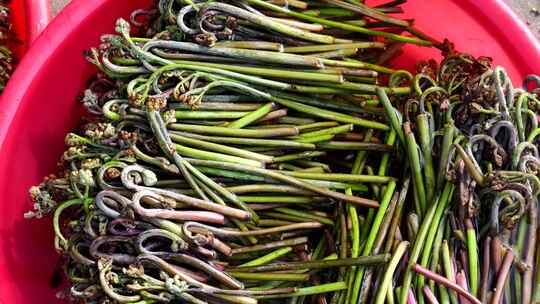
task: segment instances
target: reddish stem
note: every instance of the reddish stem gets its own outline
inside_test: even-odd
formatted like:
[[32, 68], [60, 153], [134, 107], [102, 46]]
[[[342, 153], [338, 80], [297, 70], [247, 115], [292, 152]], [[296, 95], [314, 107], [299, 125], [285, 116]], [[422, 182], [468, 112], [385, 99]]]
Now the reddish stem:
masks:
[[439, 302], [432, 291], [431, 290], [428, 285], [426, 285], [423, 287], [423, 291], [425, 295], [428, 302], [428, 303], [433, 304], [439, 304]]
[[498, 236], [494, 236], [491, 242], [491, 249], [493, 265], [493, 269], [497, 271], [500, 269], [502, 261], [502, 244], [500, 239]]
[[496, 286], [492, 297], [491, 304], [497, 304], [501, 302], [502, 298], [502, 294], [506, 280], [508, 276], [510, 268], [512, 265], [514, 257], [513, 251], [509, 249], [507, 251], [498, 274], [497, 279]]
[[480, 297], [483, 302], [486, 302], [487, 298], [487, 294], [489, 282], [490, 262], [490, 253], [491, 253], [490, 249], [491, 237], [487, 236], [484, 241], [483, 246], [483, 260], [482, 269], [481, 284], [479, 293]]
[[426, 277], [427, 279], [432, 280], [442, 285], [455, 291], [460, 295], [462, 295], [466, 299], [475, 304], [482, 304], [482, 302], [460, 286], [452, 282], [446, 278], [427, 269], [417, 264], [412, 267], [414, 271]]
[[[466, 275], [463, 270], [459, 272], [458, 272], [456, 276], [456, 283], [464, 290], [468, 292], [469, 291]], [[458, 297], [460, 301], [461, 304], [471, 304], [471, 303], [467, 298], [460, 294]]]
[[415, 298], [414, 294], [411, 289], [409, 289], [408, 294], [407, 300], [407, 304], [417, 304], [417, 302]]

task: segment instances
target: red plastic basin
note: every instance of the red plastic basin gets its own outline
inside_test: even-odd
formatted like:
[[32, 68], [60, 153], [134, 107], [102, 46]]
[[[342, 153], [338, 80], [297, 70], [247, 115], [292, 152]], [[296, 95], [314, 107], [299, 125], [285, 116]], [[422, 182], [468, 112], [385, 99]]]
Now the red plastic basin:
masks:
[[[84, 87], [85, 80], [96, 70], [82, 58], [83, 51], [98, 44], [100, 34], [112, 31], [115, 19], [121, 16], [127, 17], [133, 9], [147, 6], [151, 0], [76, 0], [61, 13], [35, 42], [10, 82], [0, 101], [0, 200], [1, 206], [0, 227], [0, 303], [57, 303], [54, 290], [48, 287], [57, 259], [54, 249], [50, 220], [28, 221], [23, 219], [23, 213], [32, 207], [27, 196], [27, 189], [41, 180], [43, 176], [54, 171], [58, 159], [64, 149], [63, 136], [77, 124], [81, 110], [75, 99]], [[455, 42], [459, 50], [470, 52], [475, 55], [491, 55], [497, 64], [505, 65], [514, 79], [521, 82], [522, 76], [535, 71], [540, 73], [540, 45], [502, 2], [497, 0], [410, 0], [406, 6], [407, 16], [417, 19], [417, 26], [435, 37], [448, 38]], [[410, 67], [415, 60], [432, 58], [438, 54], [434, 50], [408, 46], [405, 55], [398, 62], [399, 66]]]
[[22, 58], [23, 54], [26, 52], [30, 45], [39, 35], [48, 24], [52, 18], [50, 4], [49, 0], [15, 0], [10, 2], [11, 17], [13, 28], [12, 28], [18, 41], [9, 47], [15, 52], [16, 58]]

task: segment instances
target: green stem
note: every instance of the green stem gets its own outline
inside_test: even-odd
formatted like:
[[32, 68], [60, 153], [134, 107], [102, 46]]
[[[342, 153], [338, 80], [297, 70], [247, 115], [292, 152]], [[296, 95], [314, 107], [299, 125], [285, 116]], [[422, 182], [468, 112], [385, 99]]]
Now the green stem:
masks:
[[[443, 240], [442, 245], [442, 253], [443, 269], [446, 277], [452, 282], [456, 282], [454, 273], [452, 263], [449, 246], [447, 240]], [[458, 304], [458, 300], [456, 292], [452, 290], [449, 290], [450, 299], [452, 304]]]
[[275, 163], [286, 162], [293, 160], [304, 159], [310, 159], [310, 158], [322, 156], [326, 154], [325, 152], [317, 151], [308, 151], [304, 152], [280, 156], [277, 156], [272, 159], [271, 163]]
[[391, 125], [393, 129], [397, 134], [401, 143], [404, 147], [408, 146], [406, 144], [405, 138], [401, 124], [401, 119], [399, 118], [397, 110], [393, 107], [385, 91], [378, 87], [376, 92], [385, 109], [387, 115]]
[[240, 208], [245, 211], [249, 212], [252, 220], [256, 223], [259, 218], [257, 214], [248, 206], [240, 199], [233, 193], [230, 192], [222, 186], [215, 182], [211, 179], [206, 176], [201, 172], [194, 167], [188, 162], [186, 162], [185, 166], [192, 174], [202, 182], [217, 192], [229, 201], [233, 203]]
[[301, 282], [308, 281], [310, 276], [309, 274], [304, 274], [282, 273], [275, 272], [273, 273], [269, 272], [265, 273], [257, 273], [235, 272], [226, 272], [231, 276], [238, 279], [248, 280], [265, 281], [292, 281]]
[[394, 181], [394, 178], [386, 176], [360, 175], [351, 174], [331, 173], [312, 173], [308, 172], [286, 171], [280, 171], [279, 173], [286, 175], [300, 178], [305, 179], [309, 179], [322, 180], [343, 182], [364, 183], [370, 183], [383, 184], [388, 183]]
[[[379, 230], [381, 223], [392, 198], [396, 187], [396, 181], [392, 181], [387, 185], [385, 193], [381, 201], [381, 205], [378, 209], [372, 224], [370, 232], [364, 245], [363, 252], [362, 250], [363, 255], [368, 255], [371, 253], [374, 242]], [[359, 297], [360, 289], [363, 279], [365, 268], [363, 267], [359, 267], [356, 274], [354, 282], [350, 303], [356, 303]]]
[[353, 125], [351, 124], [346, 124], [348, 125], [344, 125], [336, 127], [315, 131], [304, 133], [294, 138], [301, 138], [299, 139], [323, 135], [334, 135], [342, 133], [349, 132], [353, 130]]
[[253, 252], [264, 251], [278, 248], [298, 245], [308, 243], [308, 237], [299, 237], [297, 238], [289, 239], [261, 244], [245, 247], [239, 247], [232, 250], [232, 255], [243, 253], [248, 253]]
[[329, 141], [332, 139], [333, 139], [334, 135], [321, 135], [317, 136], [313, 136], [305, 138], [295, 139], [295, 141], [302, 143], [309, 143], [314, 144]]
[[383, 130], [388, 130], [388, 126], [379, 122], [371, 121], [356, 117], [332, 111], [323, 109], [286, 99], [278, 97], [272, 96], [271, 99], [277, 103], [300, 112], [312, 115], [313, 116], [331, 120], [346, 123], [352, 124], [368, 128]]
[[244, 116], [250, 112], [232, 111], [180, 111], [176, 110], [175, 113], [175, 118], [180, 119], [185, 119], [183, 120], [190, 119], [235, 119], [240, 118]]
[[[56, 207], [53, 217], [53, 226], [55, 234], [63, 248], [66, 249], [70, 246], [68, 242], [63, 235], [61, 230], [60, 223], [60, 217], [63, 211], [72, 206], [78, 205], [82, 205], [83, 203], [83, 199], [71, 199], [73, 200], [68, 200], [62, 203]], [[90, 199], [85, 199], [85, 201], [93, 201]]]
[[261, 266], [269, 263], [287, 254], [292, 251], [293, 247], [284, 247], [271, 252], [265, 255], [258, 258], [242, 264], [238, 266], [240, 267]]
[[292, 136], [298, 135], [299, 131], [298, 128], [292, 127], [281, 128], [263, 129], [259, 129], [255, 130], [251, 129], [233, 129], [225, 127], [207, 126], [194, 125], [174, 123], [167, 126], [172, 130], [196, 133], [226, 136], [244, 137], [261, 138], [277, 137]]
[[[273, 31], [297, 38], [320, 43], [330, 44], [334, 43], [336, 39], [331, 36], [312, 33], [277, 22], [264, 15], [255, 14], [248, 11], [225, 3], [214, 2], [200, 5], [200, 9], [221, 11], [251, 22], [269, 30]], [[261, 1], [264, 4], [279, 8], [280, 7], [267, 2]]]
[[417, 116], [417, 125], [419, 137], [420, 147], [422, 152], [424, 167], [423, 165], [425, 187], [426, 189], [426, 203], [431, 205], [434, 194], [436, 184], [432, 156], [432, 135], [430, 131], [428, 117], [426, 114], [421, 114]]
[[386, 44], [378, 42], [357, 42], [353, 43], [337, 44], [313, 45], [301, 46], [286, 47], [283, 52], [290, 53], [312, 53], [330, 51], [355, 48], [357, 49], [374, 48], [384, 48]]
[[467, 219], [465, 223], [466, 223], [467, 248], [468, 254], [469, 276], [469, 284], [472, 295], [477, 296], [478, 292], [478, 285], [479, 263], [477, 241], [475, 229], [470, 219]]
[[[298, 71], [285, 69], [271, 68], [260, 66], [248, 66], [237, 64], [228, 64], [220, 63], [202, 62], [197, 60], [197, 65], [212, 68], [220, 69], [233, 72], [264, 77], [272, 78], [289, 79], [307, 81], [316, 81], [326, 83], [342, 83], [344, 80], [342, 74], [337, 74], [323, 73], [318, 70]], [[174, 63], [183, 64], [194, 64], [194, 62], [183, 60], [174, 60]]]
[[410, 255], [408, 264], [403, 280], [402, 288], [399, 299], [399, 303], [406, 303], [406, 301], [413, 277], [413, 273], [412, 268], [416, 263], [421, 253], [425, 243], [428, 232], [432, 224], [432, 221], [435, 215], [437, 208], [439, 204], [446, 204], [450, 197], [450, 195], [453, 189], [453, 185], [447, 183], [438, 201], [430, 206], [427, 211], [424, 217], [414, 242], [414, 244]]
[[229, 162], [241, 164], [249, 166], [263, 167], [262, 163], [259, 161], [238, 157], [225, 154], [205, 151], [184, 146], [179, 144], [175, 144], [176, 150], [180, 155], [202, 159], [216, 161]]
[[299, 288], [296, 292], [288, 294], [278, 295], [258, 296], [257, 299], [272, 299], [288, 297], [292, 297], [305, 296], [333, 292], [346, 289], [347, 285], [343, 281], [337, 282], [332, 283], [322, 284], [315, 286]]
[[261, 118], [271, 111], [274, 106], [274, 103], [267, 103], [256, 110], [252, 112], [245, 115], [239, 119], [228, 124], [227, 126], [228, 128], [237, 129], [241, 129], [250, 124]]
[[277, 12], [281, 13], [304, 20], [345, 30], [356, 32], [368, 35], [379, 36], [387, 38], [396, 41], [421, 45], [432, 46], [431, 42], [410, 37], [402, 36], [390, 33], [379, 31], [371, 30], [361, 27], [317, 17], [312, 16], [290, 10], [286, 8], [271, 4], [262, 0], [247, 0], [248, 3], [262, 7]]
[[328, 225], [334, 225], [334, 221], [328, 218], [321, 216], [316, 215], [308, 212], [296, 210], [288, 208], [276, 208], [273, 210], [289, 215], [296, 216], [300, 218], [308, 219], [320, 222], [321, 223]]
[[[203, 97], [203, 101], [195, 107], [199, 110], [224, 111], [243, 111], [241, 112], [249, 111], [253, 111], [259, 108], [262, 105], [258, 103], [242, 103], [220, 102], [206, 102]], [[168, 103], [168, 107], [171, 109], [188, 110], [192, 110], [193, 106], [188, 104], [182, 103]]]
[[405, 252], [409, 245], [408, 241], [402, 241], [398, 246], [395, 251], [385, 271], [382, 279], [379, 285], [375, 299], [375, 304], [384, 304], [387, 295], [389, 290], [391, 290], [392, 279], [395, 271], [401, 260]]
[[[448, 198], [444, 197], [437, 205], [437, 208], [431, 222], [427, 237], [423, 246], [422, 253], [419, 264], [423, 267], [427, 267], [429, 260], [433, 254], [433, 245], [439, 229], [439, 225], [442, 219], [443, 214], [447, 207], [453, 192], [451, 189], [449, 195], [448, 193]], [[417, 286], [421, 287], [424, 286], [424, 282], [425, 278], [423, 276], [419, 276]]]
[[[432, 255], [430, 263], [430, 269], [434, 272], [438, 272], [437, 269], [439, 266], [439, 262], [441, 254], [441, 244], [444, 236], [444, 232], [447, 224], [446, 214], [443, 214], [443, 216], [440, 222], [439, 221], [439, 226], [437, 230], [434, 242], [433, 247]], [[435, 290], [435, 285], [433, 281], [429, 281], [431, 290]]]
[[366, 151], [387, 152], [393, 152], [393, 147], [389, 145], [373, 143], [359, 142], [335, 141], [329, 141], [327, 142], [322, 142], [317, 144], [317, 148], [325, 150], [362, 150]]
[[[189, 162], [196, 166], [203, 166], [221, 169], [239, 171], [266, 177], [279, 181], [316, 193], [336, 199], [369, 207], [378, 207], [378, 203], [375, 201], [359, 197], [346, 195], [323, 188], [318, 187], [304, 181], [285, 175], [286, 174], [291, 174], [293, 175], [300, 174], [309, 176], [315, 173], [308, 173], [284, 171], [277, 172], [260, 168], [242, 165], [241, 164], [194, 159], [189, 159]], [[342, 175], [337, 175], [338, 179], [343, 179]], [[373, 177], [367, 176], [371, 178], [382, 178], [380, 177]], [[364, 177], [360, 176], [352, 176], [355, 177]], [[321, 174], [315, 174], [319, 176]]]
[[277, 147], [287, 149], [292, 149], [313, 150], [317, 147], [313, 144], [307, 143], [296, 142], [298, 141], [263, 139], [253, 138], [231, 137], [206, 136], [197, 134], [178, 131], [171, 131], [171, 138], [173, 134], [176, 135], [197, 139], [207, 142], [214, 142], [219, 143], [240, 145], [262, 147]]
[[292, 204], [307, 204], [311, 203], [324, 202], [328, 200], [325, 198], [309, 196], [310, 197], [302, 196], [239, 196], [239, 199], [247, 203], [270, 203], [275, 204], [279, 203]]
[[243, 149], [222, 145], [201, 140], [180, 135], [176, 133], [171, 133], [170, 136], [171, 140], [177, 143], [187, 145], [194, 147], [213, 151], [231, 155], [262, 162], [270, 162], [273, 158], [269, 156], [255, 152], [247, 151]]
[[406, 141], [407, 152], [414, 180], [413, 184], [416, 190], [418, 201], [418, 205], [421, 209], [417, 211], [418, 215], [422, 216], [426, 210], [427, 206], [426, 201], [426, 193], [423, 180], [421, 166], [419, 157], [418, 148], [414, 134], [411, 129], [411, 126], [409, 122], [405, 122], [403, 125]]
[[386, 263], [391, 257], [387, 254], [381, 254], [383, 255], [365, 256], [354, 258], [323, 260], [319, 260], [300, 262], [287, 262], [275, 263], [267, 265], [244, 267], [235, 267], [226, 270], [234, 273], [235, 271], [248, 273], [259, 272], [285, 271], [292, 270], [315, 269], [336, 268], [334, 267], [353, 266], [362, 265], [367, 266], [378, 265]]
[[454, 133], [455, 128], [453, 124], [449, 122], [444, 126], [443, 135], [443, 140], [441, 145], [441, 149], [438, 168], [437, 179], [436, 177], [437, 184], [436, 191], [442, 189], [445, 180], [448, 161], [450, 151], [454, 137]]

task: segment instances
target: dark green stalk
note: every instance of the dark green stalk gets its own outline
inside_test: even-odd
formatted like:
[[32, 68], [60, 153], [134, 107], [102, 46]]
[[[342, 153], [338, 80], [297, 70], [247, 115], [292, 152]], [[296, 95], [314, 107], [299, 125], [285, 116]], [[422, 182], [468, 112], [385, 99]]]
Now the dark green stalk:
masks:
[[233, 203], [240, 208], [245, 211], [249, 212], [251, 215], [251, 219], [256, 223], [259, 219], [258, 215], [237, 196], [226, 189], [211, 179], [207, 177], [198, 170], [192, 166], [188, 161], [186, 164], [186, 167], [193, 175], [213, 190], [217, 192], [229, 201]]
[[247, 203], [269, 203], [276, 204], [280, 203], [289, 204], [303, 204], [318, 203], [327, 201], [327, 198], [308, 196], [238, 196], [238, 198]]
[[294, 249], [291, 247], [284, 247], [278, 249], [258, 258], [245, 263], [239, 265], [239, 269], [241, 269], [245, 267], [249, 267], [265, 265], [291, 252]]
[[388, 253], [392, 251], [392, 246], [394, 243], [395, 235], [402, 218], [403, 209], [407, 196], [409, 189], [410, 181], [410, 177], [407, 176], [403, 182], [396, 208], [392, 221], [390, 225], [390, 231], [388, 232], [387, 241], [384, 252]]
[[309, 274], [300, 274], [271, 272], [263, 273], [257, 273], [235, 272], [226, 272], [230, 275], [235, 278], [245, 280], [268, 281], [290, 281], [301, 282], [308, 281], [310, 276]]
[[[260, 168], [242, 165], [233, 163], [209, 161], [205, 160], [189, 159], [189, 162], [196, 166], [204, 166], [221, 169], [239, 171], [266, 177], [292, 185], [315, 193], [352, 203], [354, 203], [370, 207], [377, 207], [379, 203], [368, 199], [346, 195], [326, 189], [318, 187], [304, 181], [285, 175], [286, 174], [299, 175], [314, 177], [312, 173], [308, 173], [283, 171], [277, 172]], [[345, 177], [338, 174], [336, 177], [338, 180], [343, 179], [350, 179], [350, 176]], [[359, 176], [353, 176], [353, 178], [358, 178], [362, 179], [365, 177]], [[369, 177], [372, 178], [381, 178], [379, 177]], [[316, 176], [320, 176], [318, 173]], [[330, 174], [326, 174], [327, 177]]]
[[[358, 49], [343, 49], [339, 50], [312, 54], [314, 57], [322, 59], [342, 59], [347, 57], [356, 55], [358, 51]], [[351, 80], [350, 76], [348, 79]], [[359, 82], [361, 81], [356, 81]]]
[[288, 215], [297, 216], [297, 217], [315, 221], [328, 225], [334, 225], [334, 221], [326, 217], [313, 214], [305, 211], [301, 211], [293, 209], [287, 208], [281, 207], [283, 208], [275, 208], [274, 210]]
[[[442, 219], [444, 211], [447, 209], [448, 205], [454, 191], [450, 189], [450, 193], [443, 197], [438, 203], [433, 218], [432, 218], [427, 236], [423, 245], [422, 252], [419, 263], [423, 267], [427, 267], [430, 259], [433, 254], [433, 245], [438, 231], [439, 225]], [[424, 286], [424, 277], [420, 276], [422, 277], [418, 277], [417, 286], [421, 287]], [[442, 197], [444, 194], [441, 194]]]
[[[389, 205], [394, 193], [396, 185], [395, 181], [391, 181], [387, 186], [386, 190], [382, 199], [380, 207], [378, 209], [372, 224], [370, 232], [364, 245], [363, 252], [362, 250], [363, 255], [367, 255], [371, 254], [372, 248], [374, 243], [382, 221], [385, 213]], [[365, 269], [364, 267], [359, 267], [356, 274], [353, 286], [353, 289], [350, 302], [355, 304], [359, 296], [360, 291], [360, 287], [362, 283], [364, 275]]]
[[307, 237], [301, 237], [279, 241], [272, 242], [245, 247], [239, 247], [232, 250], [232, 255], [243, 253], [248, 253], [253, 252], [264, 251], [283, 247], [299, 245], [300, 244], [304, 244], [309, 241]]
[[295, 141], [303, 143], [310, 143], [314, 144], [324, 142], [329, 141], [333, 139], [334, 135], [320, 135], [316, 136], [313, 136], [305, 138], [295, 139]]
[[[201, 184], [200, 185], [203, 190], [208, 194], [213, 201], [221, 205], [227, 205], [223, 199], [218, 195], [206, 184], [201, 180]], [[231, 222], [238, 227], [241, 231], [245, 232], [249, 231], [249, 230], [246, 225], [246, 224], [236, 219], [231, 218]], [[258, 242], [257, 238], [253, 236], [247, 236], [246, 239], [252, 244], [257, 244]], [[248, 211], [249, 209], [253, 213], [251, 216], [255, 214], [255, 218], [259, 221], [259, 217], [258, 216], [253, 210], [248, 207]], [[190, 171], [194, 172], [193, 168], [192, 167], [188, 167], [188, 171], [190, 168]]]
[[425, 114], [419, 114], [417, 117], [417, 125], [419, 137], [420, 147], [422, 152], [424, 167], [423, 165], [425, 187], [426, 191], [425, 200], [427, 204], [431, 204], [435, 191], [436, 183], [432, 157], [432, 135], [430, 131], [429, 122], [429, 117]]
[[272, 97], [271, 99], [280, 104], [284, 106], [295, 110], [304, 113], [317, 117], [336, 121], [346, 123], [348, 123], [368, 128], [383, 130], [388, 130], [388, 126], [381, 123], [367, 120], [340, 113], [327, 110], [304, 104], [300, 103], [290, 100], [277, 97]]
[[317, 151], [307, 151], [305, 152], [297, 153], [274, 157], [271, 162], [272, 163], [289, 162], [287, 161], [302, 159], [307, 159], [322, 156], [326, 154], [325, 152]]
[[450, 183], [447, 183], [442, 193], [437, 202], [432, 204], [428, 209], [424, 217], [421, 225], [417, 235], [414, 242], [409, 259], [408, 265], [403, 279], [403, 283], [402, 288], [399, 299], [399, 303], [405, 303], [408, 293], [410, 287], [413, 279], [412, 268], [416, 263], [421, 253], [423, 248], [426, 241], [426, 237], [430, 228], [431, 228], [432, 222], [439, 205], [446, 205], [450, 197], [453, 187]]
[[181, 144], [192, 146], [198, 148], [222, 153], [231, 155], [262, 162], [269, 162], [273, 160], [273, 157], [258, 153], [247, 151], [246, 150], [223, 145], [205, 141], [197, 139], [184, 136], [177, 133], [171, 133], [170, 138], [175, 142]]
[[443, 133], [443, 139], [441, 145], [441, 149], [438, 167], [438, 171], [436, 180], [437, 184], [436, 190], [440, 190], [444, 184], [446, 173], [449, 155], [452, 144], [454, 137], [454, 131], [455, 127], [454, 127], [453, 123], [449, 122], [444, 126]]
[[230, 111], [180, 111], [176, 110], [175, 113], [175, 118], [183, 120], [194, 119], [199, 119], [203, 120], [210, 119], [235, 119], [240, 118], [244, 116], [250, 112]]
[[310, 179], [332, 181], [344, 182], [363, 183], [372, 183], [381, 184], [393, 182], [394, 178], [386, 176], [362, 175], [347, 174], [335, 173], [312, 173], [308, 172], [288, 171], [280, 171], [282, 174], [295, 177], [306, 179]]
[[[223, 111], [252, 111], [257, 109], [262, 105], [257, 103], [240, 103], [218, 102], [206, 102], [203, 97], [203, 102], [196, 106], [196, 109], [200, 110]], [[171, 109], [192, 110], [194, 106], [183, 103], [168, 103], [168, 107]]]
[[276, 137], [293, 136], [298, 135], [299, 131], [297, 128], [293, 127], [284, 128], [262, 129], [257, 130], [247, 129], [233, 129], [225, 127], [206, 126], [194, 125], [183, 124], [177, 123], [172, 123], [167, 126], [172, 130], [196, 133], [216, 135], [225, 136], [246, 137], [257, 138], [267, 138]]
[[306, 138], [323, 135], [334, 135], [342, 133], [349, 132], [353, 130], [353, 125], [351, 124], [346, 124], [348, 125], [344, 125], [336, 127], [314, 131], [303, 133], [296, 137], [297, 138], [301, 139]]
[[263, 272], [282, 271], [291, 270], [314, 269], [321, 269], [357, 265], [369, 266], [383, 264], [390, 260], [390, 255], [386, 254], [380, 254], [382, 255], [364, 256], [355, 258], [328, 260], [319, 260], [300, 262], [290, 262], [276, 263], [260, 266], [240, 267], [228, 268], [227, 271], [236, 272], [246, 272], [250, 273], [257, 272]]
[[405, 122], [403, 125], [404, 133], [406, 140], [406, 145], [408, 157], [413, 175], [414, 180], [413, 184], [416, 190], [416, 194], [418, 198], [418, 205], [421, 209], [416, 211], [421, 217], [428, 207], [426, 201], [426, 195], [420, 162], [417, 144], [409, 122]]
[[317, 148], [325, 150], [362, 150], [366, 151], [387, 152], [393, 152], [393, 147], [389, 145], [372, 143], [358, 142], [336, 141], [330, 141], [328, 142], [317, 143]]
[[290, 297], [295, 297], [327, 293], [333, 292], [345, 289], [347, 288], [345, 282], [337, 282], [331, 283], [323, 284], [315, 286], [299, 288], [296, 292], [288, 294], [279, 295], [259, 296], [255, 298], [259, 299], [272, 299]]
[[433, 44], [427, 41], [409, 37], [402, 36], [385, 32], [370, 30], [362, 27], [350, 25], [343, 23], [322, 18], [320, 18], [292, 11], [288, 9], [259, 0], [248, 0], [247, 2], [254, 5], [260, 6], [273, 11], [281, 13], [304, 20], [341, 29], [364, 34], [384, 37], [392, 40], [397, 41], [429, 46]]
[[[251, 22], [260, 26], [274, 31], [280, 33], [294, 37], [320, 43], [330, 44], [335, 42], [335, 38], [331, 36], [312, 33], [277, 22], [263, 15], [259, 15], [231, 5], [223, 3], [213, 2], [215, 3], [207, 3], [198, 5], [200, 9], [221, 11]], [[263, 3], [273, 6], [271, 7], [280, 7], [275, 5], [264, 2]]]
[[392, 105], [386, 93], [382, 88], [378, 88], [376, 92], [380, 101], [383, 105], [385, 109], [388, 118], [393, 129], [397, 134], [400, 140], [401, 144], [405, 147], [407, 146], [404, 135], [403, 130], [401, 126], [401, 120], [396, 109]]
[[395, 25], [403, 27], [407, 27], [411, 24], [408, 21], [396, 19], [367, 6], [359, 2], [353, 4], [339, 0], [323, 0], [326, 2], [339, 7], [352, 11], [356, 13], [364, 15], [383, 22], [389, 24]]
[[312, 53], [330, 51], [355, 48], [357, 49], [372, 48], [384, 48], [385, 44], [378, 42], [354, 42], [356, 43], [336, 44], [314, 45], [300, 46], [286, 47], [283, 52], [290, 53]]
[[201, 140], [203, 141], [221, 143], [240, 145], [251, 146], [270, 147], [274, 147], [294, 149], [312, 150], [316, 148], [316, 146], [312, 144], [288, 140], [279, 140], [251, 138], [233, 137], [226, 137], [208, 136], [178, 131], [171, 131], [171, 137], [173, 134], [177, 135]]
[[246, 165], [248, 166], [263, 167], [263, 164], [259, 161], [238, 157], [220, 153], [204, 151], [202, 150], [192, 148], [178, 144], [175, 144], [176, 150], [180, 155], [202, 159], [215, 161], [219, 161], [236, 163]]

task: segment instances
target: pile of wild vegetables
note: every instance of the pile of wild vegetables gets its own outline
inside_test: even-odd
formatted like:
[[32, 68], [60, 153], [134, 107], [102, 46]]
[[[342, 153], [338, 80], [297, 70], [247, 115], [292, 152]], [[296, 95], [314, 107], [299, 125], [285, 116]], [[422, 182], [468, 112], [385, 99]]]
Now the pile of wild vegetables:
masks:
[[[104, 35], [102, 45], [87, 56], [102, 72], [91, 80], [82, 100], [92, 115], [78, 132], [68, 134], [60, 172], [30, 190], [36, 208], [27, 217], [53, 215], [56, 248], [62, 253], [65, 273], [71, 284], [65, 297], [81, 303], [450, 303], [532, 303], [540, 300], [539, 251], [536, 247], [537, 221], [537, 197], [540, 190], [538, 145], [539, 77], [529, 76], [523, 88], [515, 88], [502, 67], [493, 69], [490, 60], [457, 53], [446, 45], [439, 44], [412, 27], [410, 21], [393, 18], [387, 13], [400, 13], [400, 0], [373, 8], [359, 2], [282, 0], [247, 0], [243, 2], [181, 2], [160, 0], [154, 9], [134, 11], [130, 22], [117, 20], [116, 35]], [[431, 62], [419, 64], [417, 75], [387, 67], [387, 62], [399, 52], [403, 42], [444, 48], [446, 57], [440, 65]]]

